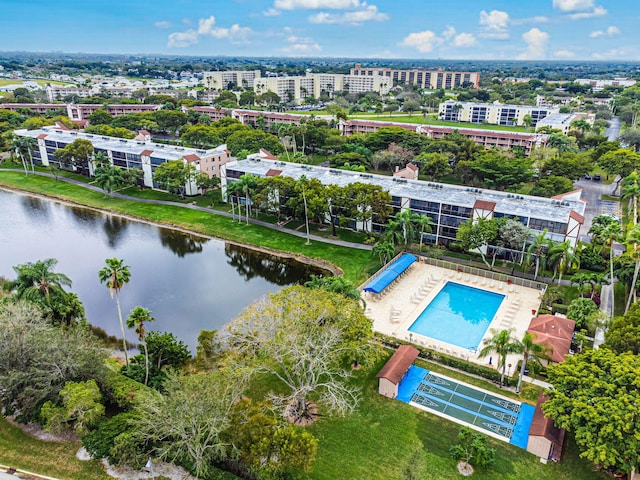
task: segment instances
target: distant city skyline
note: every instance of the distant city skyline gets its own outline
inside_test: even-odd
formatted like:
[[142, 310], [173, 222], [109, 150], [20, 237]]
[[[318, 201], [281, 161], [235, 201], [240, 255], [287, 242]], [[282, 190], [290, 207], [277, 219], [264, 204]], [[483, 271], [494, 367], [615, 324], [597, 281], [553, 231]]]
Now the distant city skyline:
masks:
[[201, 0], [157, 0], [153, 2], [127, 2], [120, 0], [65, 1], [56, 3], [34, 0], [23, 2], [0, 0], [3, 22], [0, 31], [0, 49], [7, 51], [64, 52], [217, 56], [286, 56], [498, 60], [617, 60], [640, 61], [640, 6], [629, 0], [544, 0], [536, 2], [394, 0], [230, 0], [205, 2]]

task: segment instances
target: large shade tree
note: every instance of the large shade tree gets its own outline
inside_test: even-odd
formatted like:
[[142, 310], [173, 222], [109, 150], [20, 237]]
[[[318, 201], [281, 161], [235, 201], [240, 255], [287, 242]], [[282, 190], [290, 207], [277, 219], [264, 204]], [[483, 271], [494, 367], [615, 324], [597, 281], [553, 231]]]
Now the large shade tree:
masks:
[[317, 402], [330, 412], [344, 414], [352, 411], [358, 403], [359, 391], [349, 380], [351, 373], [347, 363], [369, 359], [373, 349], [368, 341], [372, 336], [371, 323], [357, 301], [320, 289], [309, 289], [298, 286], [291, 287], [269, 296], [249, 307], [220, 331], [220, 342], [230, 359], [249, 366], [254, 371], [266, 373], [275, 377], [283, 387], [282, 393], [273, 394], [275, 402], [283, 408], [283, 414], [293, 422], [302, 424], [314, 418], [313, 402]]
[[564, 361], [548, 369], [548, 377], [554, 388], [547, 391], [550, 398], [542, 407], [545, 415], [553, 419], [556, 425], [573, 433], [582, 457], [602, 466], [624, 472], [634, 473], [637, 469], [640, 449], [640, 380], [638, 373], [640, 369], [640, 356], [629, 353], [617, 354], [607, 348], [600, 348], [569, 357]]

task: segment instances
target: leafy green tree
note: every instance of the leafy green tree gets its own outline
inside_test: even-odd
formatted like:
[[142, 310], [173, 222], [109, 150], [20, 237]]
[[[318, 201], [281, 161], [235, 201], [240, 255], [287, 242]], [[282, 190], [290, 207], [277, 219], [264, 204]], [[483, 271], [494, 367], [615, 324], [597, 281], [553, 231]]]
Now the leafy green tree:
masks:
[[101, 269], [98, 273], [100, 283], [105, 284], [109, 289], [109, 291], [112, 299], [115, 296], [122, 337], [123, 347], [127, 367], [129, 363], [127, 345], [125, 335], [124, 325], [120, 303], [120, 292], [123, 286], [129, 282], [131, 276], [130, 271], [130, 267], [124, 264], [124, 260], [115, 258], [110, 258], [105, 260], [106, 266]]
[[541, 365], [541, 359], [547, 360], [551, 359], [548, 354], [551, 349], [549, 346], [543, 343], [535, 343], [536, 335], [526, 332], [525, 333], [521, 340], [518, 347], [521, 350], [522, 358], [518, 381], [516, 389], [516, 393], [520, 393], [523, 378], [525, 373], [526, 366], [528, 361], [532, 361], [539, 366]]
[[548, 377], [554, 388], [546, 391], [550, 398], [542, 407], [544, 414], [554, 420], [557, 427], [564, 428], [573, 433], [582, 457], [606, 468], [611, 468], [625, 472], [636, 472], [640, 442], [637, 433], [640, 429], [640, 392], [637, 373], [640, 368], [640, 356], [629, 353], [617, 354], [607, 348], [599, 348], [576, 355], [567, 357], [565, 361], [551, 367], [547, 371]]
[[152, 113], [152, 117], [160, 130], [164, 132], [170, 132], [175, 137], [178, 130], [183, 126], [187, 124], [188, 116], [180, 111], [162, 109]]
[[281, 145], [276, 137], [268, 133], [258, 130], [249, 130], [241, 129], [230, 135], [226, 141], [227, 147], [234, 156], [242, 150], [247, 150], [253, 152], [257, 152], [261, 149], [265, 149], [275, 155], [280, 154], [283, 150]]
[[195, 125], [187, 127], [183, 130], [180, 137], [184, 144], [190, 146], [197, 148], [207, 148], [219, 145], [223, 142], [218, 129], [217, 128], [205, 125]]
[[113, 115], [108, 112], [104, 109], [98, 109], [91, 114], [88, 118], [91, 125], [110, 125], [113, 120]]
[[486, 258], [486, 253], [488, 246], [496, 240], [502, 221], [498, 219], [491, 219], [479, 218], [475, 220], [470, 219], [460, 224], [456, 236], [456, 240], [463, 249], [469, 252], [476, 252], [480, 254], [483, 261], [488, 268], [493, 269], [493, 263], [489, 263]]
[[550, 198], [573, 190], [573, 181], [569, 178], [552, 175], [551, 176], [545, 177], [539, 180], [531, 190], [530, 195], [545, 197]]
[[120, 127], [112, 127], [108, 125], [94, 125], [87, 127], [84, 131], [85, 133], [98, 135], [105, 136], [115, 137], [129, 139], [133, 139], [136, 135], [134, 132], [128, 129]]
[[238, 102], [240, 106], [248, 106], [250, 107], [254, 105], [256, 100], [256, 95], [254, 91], [250, 90], [242, 93], [241, 94]]
[[72, 165], [75, 167], [80, 167], [84, 169], [88, 169], [88, 163], [94, 152], [93, 145], [89, 140], [81, 139], [77, 139], [60, 149], [55, 151], [54, 156], [59, 160], [61, 164], [68, 165]]
[[67, 381], [82, 382], [93, 379], [101, 384], [105, 382], [106, 372], [105, 363], [108, 353], [85, 325], [77, 324], [64, 329], [50, 324], [37, 306], [22, 301], [6, 300], [0, 303], [0, 381], [0, 401], [6, 410], [18, 413], [25, 419], [35, 419], [41, 405], [48, 400], [57, 401], [59, 393]]
[[220, 179], [215, 176], [210, 177], [206, 174], [201, 172], [195, 177], [196, 184], [201, 191], [203, 195], [210, 194], [211, 198], [211, 205], [214, 205], [215, 191], [219, 188], [220, 184]]
[[511, 256], [512, 260], [517, 257], [514, 253], [514, 251], [520, 252], [524, 249], [525, 243], [531, 236], [531, 230], [516, 219], [508, 219], [500, 225], [496, 241], [497, 246], [511, 250]]
[[27, 155], [29, 157], [32, 171], [34, 170], [33, 159], [32, 161], [31, 151], [37, 149], [37, 142], [35, 138], [30, 137], [14, 136], [12, 142], [11, 147], [18, 155], [21, 159], [25, 173], [28, 174], [28, 171], [26, 157]]
[[496, 353], [498, 356], [497, 368], [501, 368], [501, 377], [500, 384], [504, 386], [504, 379], [506, 367], [506, 361], [507, 355], [515, 353], [522, 353], [523, 345], [518, 341], [512, 338], [513, 329], [498, 330], [494, 328], [490, 329], [491, 338], [483, 340], [484, 347], [480, 351], [478, 355], [479, 358], [484, 358], [492, 353]]
[[[597, 163], [606, 173], [613, 176], [620, 175], [621, 179], [623, 179], [628, 176], [634, 171], [640, 170], [640, 155], [630, 149], [620, 148], [619, 149], [608, 151], [598, 158]], [[616, 185], [616, 191], [618, 186], [620, 184]]]
[[468, 427], [461, 427], [458, 436], [459, 443], [450, 447], [450, 452], [455, 459], [463, 462], [465, 467], [468, 469], [471, 461], [479, 466], [487, 466], [494, 462], [495, 455], [495, 450], [487, 445], [487, 437], [480, 433], [474, 431]]
[[372, 255], [378, 257], [381, 264], [385, 264], [393, 258], [396, 254], [396, 248], [394, 244], [390, 241], [382, 241], [375, 244], [372, 250]]
[[640, 303], [637, 302], [631, 305], [627, 313], [623, 316], [617, 317], [612, 320], [605, 334], [605, 346], [615, 352], [619, 354], [630, 352], [636, 355], [640, 354]]
[[576, 323], [576, 330], [587, 329], [594, 318], [594, 314], [599, 313], [599, 308], [593, 300], [589, 298], [576, 298], [570, 302], [567, 312], [567, 317], [575, 321]]
[[423, 174], [428, 176], [430, 180], [437, 181], [452, 172], [452, 166], [451, 168], [449, 157], [442, 153], [435, 152], [431, 153], [421, 153], [414, 158], [414, 162], [420, 166]]
[[182, 160], [171, 160], [158, 165], [154, 173], [153, 180], [162, 186], [168, 191], [172, 193], [180, 193], [184, 192], [185, 186], [193, 181], [196, 173], [195, 168], [192, 164], [186, 163]]
[[458, 161], [456, 169], [464, 183], [481, 185], [498, 190], [504, 190], [508, 188], [516, 188], [521, 184], [528, 181], [532, 178], [533, 173], [531, 160], [527, 157], [511, 157], [504, 153], [495, 151], [491, 151], [480, 156], [474, 160], [468, 160]]
[[638, 198], [640, 195], [640, 175], [635, 170], [622, 180], [621, 184], [622, 190], [621, 198], [624, 200], [628, 200], [632, 209], [632, 217], [631, 221], [634, 226], [637, 224], [638, 216]]
[[310, 280], [304, 283], [305, 287], [313, 289], [315, 288], [319, 289], [323, 289], [327, 291], [340, 294], [346, 297], [360, 301], [361, 299], [360, 293], [357, 287], [350, 281], [340, 276], [329, 276], [327, 277], [312, 275]]
[[101, 403], [102, 397], [99, 387], [93, 378], [84, 382], [66, 382], [59, 395], [62, 402], [62, 407], [56, 406], [52, 401], [48, 401], [43, 404], [40, 414], [45, 421], [46, 430], [59, 430], [66, 425], [72, 425], [75, 432], [82, 435], [98, 423], [105, 412], [105, 406]]
[[149, 355], [146, 342], [146, 336], [147, 332], [145, 328], [145, 324], [156, 320], [152, 316], [150, 310], [139, 306], [136, 306], [130, 313], [126, 322], [128, 328], [133, 328], [143, 346], [145, 355], [145, 377], [144, 384], [147, 385], [149, 376]]
[[640, 226], [634, 224], [633, 228], [628, 231], [626, 239], [629, 247], [631, 257], [635, 260], [635, 266], [632, 280], [630, 286], [630, 294], [625, 309], [625, 315], [628, 311], [632, 300], [636, 298], [636, 286], [638, 279], [638, 274], [640, 270]]

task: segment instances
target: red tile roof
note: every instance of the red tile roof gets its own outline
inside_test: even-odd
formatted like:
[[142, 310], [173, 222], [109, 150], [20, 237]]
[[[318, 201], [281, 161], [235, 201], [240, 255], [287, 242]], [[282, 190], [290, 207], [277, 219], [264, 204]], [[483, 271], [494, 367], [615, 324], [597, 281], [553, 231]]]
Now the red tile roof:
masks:
[[419, 167], [410, 162], [408, 164], [407, 162], [406, 168], [407, 168], [413, 171], [418, 171], [419, 169]]
[[544, 314], [532, 319], [527, 332], [535, 336], [534, 343], [547, 345], [552, 348], [552, 352], [548, 352], [552, 361], [558, 363], [564, 361], [566, 356], [569, 352], [576, 322], [569, 319], [548, 314]]
[[268, 177], [272, 177], [279, 176], [282, 172], [282, 170], [273, 169], [269, 169], [266, 173], [267, 178]]
[[260, 150], [261, 158], [271, 160], [278, 160], [278, 158], [273, 155], [273, 154], [266, 150], [261, 148]]
[[43, 139], [47, 137], [49, 135], [47, 134], [41, 134], [37, 136], [37, 139]]
[[144, 150], [139, 154], [142, 156], [150, 156], [153, 152], [153, 150]]
[[539, 394], [535, 411], [529, 432], [529, 436], [541, 436], [553, 443], [552, 454], [553, 461], [559, 461], [561, 456], [566, 430], [556, 427], [552, 419], [545, 417], [541, 407], [549, 398], [541, 391]]
[[476, 200], [474, 204], [474, 209], [478, 209], [492, 211], [494, 210], [496, 206], [496, 202], [492, 202], [483, 200]]
[[391, 357], [376, 376], [376, 378], [384, 378], [396, 385], [400, 382], [411, 365], [418, 356], [419, 352], [416, 348], [408, 345], [401, 345]]
[[190, 162], [199, 161], [200, 159], [200, 157], [194, 154], [188, 154], [190, 155], [186, 155], [183, 157], [186, 161]]
[[577, 221], [581, 224], [583, 224], [585, 220], [585, 217], [577, 212], [573, 210], [572, 210], [569, 215], [570, 217], [571, 218]]
[[150, 135], [150, 132], [146, 130], [141, 130], [137, 133], [147, 136], [148, 135]]

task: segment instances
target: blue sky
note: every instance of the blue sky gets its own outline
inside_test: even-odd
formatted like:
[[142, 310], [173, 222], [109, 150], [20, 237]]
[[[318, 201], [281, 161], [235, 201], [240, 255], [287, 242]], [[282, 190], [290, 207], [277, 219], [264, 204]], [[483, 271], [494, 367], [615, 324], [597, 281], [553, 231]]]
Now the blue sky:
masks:
[[640, 60], [640, 4], [635, 0], [535, 0], [528, 1], [418, 0], [158, 0], [151, 1], [121, 0], [59, 0], [0, 0], [0, 50], [53, 51], [98, 53], [150, 53], [184, 55], [374, 57], [385, 58], [567, 60]]

